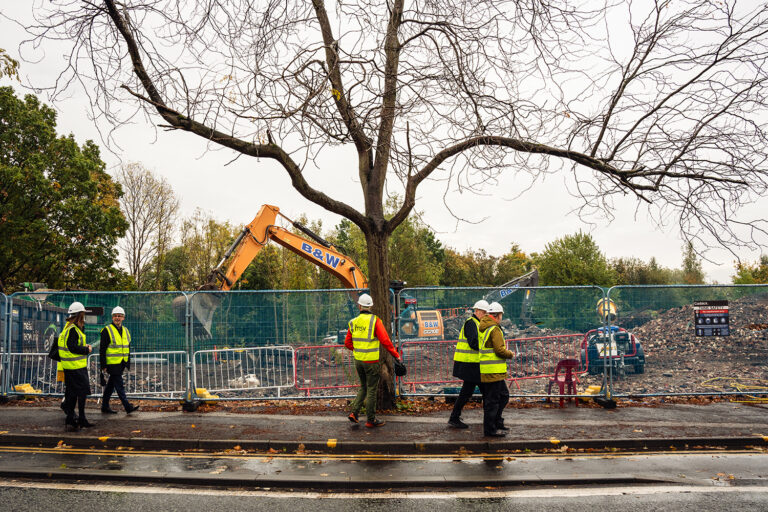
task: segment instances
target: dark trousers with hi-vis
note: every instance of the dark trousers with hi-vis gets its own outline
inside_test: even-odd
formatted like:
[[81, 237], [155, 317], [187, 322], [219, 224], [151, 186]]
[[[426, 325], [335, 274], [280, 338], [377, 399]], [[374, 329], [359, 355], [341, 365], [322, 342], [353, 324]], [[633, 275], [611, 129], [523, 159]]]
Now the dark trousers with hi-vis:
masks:
[[487, 435], [496, 432], [499, 428], [504, 426], [504, 422], [502, 414], [509, 401], [509, 392], [505, 379], [493, 382], [481, 384], [481, 391], [483, 395], [484, 423], [483, 424], [484, 434]]
[[369, 363], [355, 360], [355, 368], [359, 378], [360, 383], [360, 387], [356, 396], [351, 405], [351, 411], [358, 415], [364, 403], [366, 408], [367, 421], [372, 422], [375, 420], [377, 400], [377, 393], [380, 375], [381, 362]]

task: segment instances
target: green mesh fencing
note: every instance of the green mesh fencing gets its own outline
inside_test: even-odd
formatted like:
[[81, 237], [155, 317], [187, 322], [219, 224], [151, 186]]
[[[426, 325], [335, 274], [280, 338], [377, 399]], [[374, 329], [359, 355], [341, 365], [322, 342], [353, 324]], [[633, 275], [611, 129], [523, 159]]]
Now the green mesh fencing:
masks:
[[10, 338], [10, 351], [20, 353], [47, 352], [51, 342], [57, 339], [65, 323], [67, 308], [74, 300], [83, 303], [87, 309], [96, 309], [99, 314], [86, 316], [85, 332], [87, 341], [96, 350], [99, 344], [101, 329], [111, 322], [111, 311], [116, 306], [121, 306], [126, 312], [124, 324], [132, 334], [132, 349], [136, 351], [169, 351], [186, 349], [184, 326], [174, 317], [173, 300], [184, 296], [180, 293], [168, 292], [62, 292], [48, 293], [33, 292], [12, 295], [12, 326]]
[[407, 324], [417, 318], [417, 311], [438, 310], [444, 323], [444, 339], [456, 339], [463, 323], [468, 317], [475, 302], [481, 299], [498, 302], [504, 307], [504, 326], [507, 337], [518, 337], [526, 334], [535, 335], [554, 332], [561, 333], [584, 332], [599, 325], [599, 318], [596, 314], [596, 303], [605, 296], [601, 287], [582, 287], [494, 288], [406, 288], [399, 293], [400, 320], [399, 339], [408, 339], [415, 329]]
[[[579, 391], [606, 382], [617, 395], [740, 394], [748, 400], [767, 395], [768, 329], [768, 285], [736, 286], [651, 286], [615, 287], [606, 292], [598, 287], [485, 288], [413, 288], [400, 291], [392, 305], [399, 314], [393, 325], [394, 339], [403, 350], [409, 373], [401, 382], [404, 393], [437, 394], [456, 392], [458, 381], [452, 374], [454, 346], [460, 330], [476, 300], [498, 301], [504, 308], [503, 330], [514, 358], [509, 361], [507, 376], [513, 396], [543, 396], [559, 360], [578, 359]], [[97, 312], [87, 317], [86, 336], [97, 352], [100, 329], [111, 321], [111, 309], [119, 305], [126, 310], [125, 325], [131, 330], [133, 353], [184, 351], [192, 363], [196, 351], [210, 350], [209, 371], [230, 370], [223, 387], [240, 389], [237, 396], [268, 396], [276, 370], [304, 376], [302, 382], [293, 389], [280, 379], [281, 396], [335, 395], [355, 384], [340, 377], [345, 370], [322, 351], [342, 343], [348, 320], [358, 313], [356, 290], [317, 290], [313, 291], [260, 291], [167, 293], [93, 292], [18, 293], [8, 297], [0, 295], [0, 343], [2, 363], [1, 393], [12, 392], [17, 383], [29, 383], [46, 393], [56, 393], [55, 366], [44, 356], [64, 325], [67, 308], [74, 300]], [[244, 351], [285, 345], [298, 352], [294, 363], [271, 355]], [[607, 295], [617, 310], [614, 320], [599, 316], [596, 304]], [[163, 356], [153, 355], [153, 362], [167, 361]], [[184, 371], [180, 363], [173, 371]]]
[[[460, 382], [452, 375], [454, 348], [463, 324], [472, 315], [472, 306], [480, 299], [500, 303], [505, 310], [501, 324], [509, 349], [514, 355], [507, 363], [507, 377], [512, 395], [526, 396], [546, 394], [550, 378], [554, 375], [557, 364], [564, 359], [581, 359], [581, 346], [585, 333], [602, 325], [596, 311], [596, 305], [604, 296], [604, 290], [598, 287], [547, 287], [531, 288], [516, 287], [508, 288], [411, 288], [402, 290], [398, 296], [400, 313], [397, 336], [409, 372], [402, 382], [405, 393], [424, 394], [457, 393]], [[585, 374], [587, 368], [580, 368], [578, 373]]]
[[199, 292], [189, 296], [189, 302], [195, 350], [254, 347], [278, 345], [301, 346], [344, 343], [338, 332], [345, 330], [350, 319], [358, 313], [356, 303], [357, 293], [347, 290], [314, 290], [310, 291], [237, 291], [224, 293], [216, 292]]
[[[768, 362], [768, 285], [734, 285], [729, 286], [654, 286], [614, 287], [609, 290], [608, 297], [615, 302], [618, 313], [614, 325], [630, 333], [630, 341], [636, 340], [635, 347], [627, 346], [622, 342], [603, 343], [604, 352], [610, 353], [610, 375], [614, 392], [619, 395], [742, 394], [748, 400], [768, 393], [768, 376], [765, 369]], [[642, 352], [642, 366], [640, 361], [638, 352]]]

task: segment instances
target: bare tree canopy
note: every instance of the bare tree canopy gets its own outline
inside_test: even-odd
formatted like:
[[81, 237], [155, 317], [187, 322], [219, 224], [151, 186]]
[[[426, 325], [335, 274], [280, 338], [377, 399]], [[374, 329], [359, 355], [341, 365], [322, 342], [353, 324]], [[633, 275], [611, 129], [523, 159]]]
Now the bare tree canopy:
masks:
[[[55, 0], [39, 4], [31, 43], [50, 38], [72, 43], [71, 58], [54, 86], [54, 94], [78, 82], [85, 84], [96, 112], [118, 126], [143, 111], [159, 127], [187, 131], [244, 155], [276, 160], [289, 175], [296, 190], [307, 199], [356, 223], [368, 241], [371, 289], [379, 313], [388, 319], [386, 239], [414, 208], [417, 187], [427, 178], [445, 180], [447, 191], [485, 189], [503, 172], [528, 173], [534, 178], [563, 171], [573, 176], [572, 193], [584, 199], [582, 212], [609, 211], [623, 196], [651, 205], [659, 220], [677, 219], [683, 236], [703, 247], [714, 242], [729, 247], [759, 243], [766, 234], [766, 219], [739, 219], [738, 209], [766, 193], [766, 73], [768, 10], [764, 2], [688, 0], [646, 2], [578, 0], [426, 0], [422, 1], [148, 0], [137, 2]], [[306, 171], [320, 153], [340, 144], [354, 147], [358, 156], [357, 172], [364, 200], [364, 212], [310, 183]], [[402, 197], [400, 208], [390, 218], [383, 213], [387, 194]]]
[[117, 181], [121, 184], [124, 193], [120, 201], [121, 208], [129, 225], [125, 238], [121, 242], [121, 249], [125, 252], [129, 273], [134, 279], [137, 289], [145, 288], [145, 275], [150, 269], [150, 265], [161, 266], [163, 257], [170, 247], [179, 205], [179, 201], [166, 179], [157, 177], [137, 162], [122, 165], [117, 174]]

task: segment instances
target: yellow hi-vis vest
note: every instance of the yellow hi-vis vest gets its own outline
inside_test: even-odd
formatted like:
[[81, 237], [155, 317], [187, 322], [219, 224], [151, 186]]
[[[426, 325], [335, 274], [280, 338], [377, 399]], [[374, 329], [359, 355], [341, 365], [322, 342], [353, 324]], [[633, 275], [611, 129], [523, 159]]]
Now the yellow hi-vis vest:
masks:
[[354, 359], [365, 362], [375, 362], [379, 360], [379, 354], [380, 340], [374, 335], [375, 328], [376, 316], [369, 313], [362, 313], [350, 321], [348, 327], [352, 335]]
[[[480, 355], [479, 351], [473, 350], [468, 343], [464, 331], [465, 322], [459, 334], [459, 339], [456, 345], [454, 355], [454, 361], [470, 363], [478, 363], [480, 360]], [[479, 342], [479, 328], [480, 322], [474, 315], [468, 320], [472, 320], [475, 323]]]
[[107, 329], [110, 339], [110, 343], [106, 350], [106, 364], [109, 365], [119, 364], [124, 361], [128, 361], [131, 338], [130, 334], [126, 327], [122, 326], [123, 335], [121, 336], [114, 324], [110, 324], [103, 329]]
[[494, 325], [485, 330], [479, 337], [480, 338], [479, 342], [480, 354], [479, 361], [481, 374], [507, 374], [507, 364], [505, 359], [498, 357], [494, 351], [492, 343], [489, 348], [485, 345], [490, 339], [490, 333], [499, 326]]
[[74, 370], [87, 367], [87, 355], [83, 354], [76, 354], [69, 351], [67, 347], [67, 341], [71, 329], [75, 329], [78, 335], [78, 346], [86, 346], [86, 335], [74, 324], [68, 323], [58, 338], [58, 346], [61, 368], [65, 370]]

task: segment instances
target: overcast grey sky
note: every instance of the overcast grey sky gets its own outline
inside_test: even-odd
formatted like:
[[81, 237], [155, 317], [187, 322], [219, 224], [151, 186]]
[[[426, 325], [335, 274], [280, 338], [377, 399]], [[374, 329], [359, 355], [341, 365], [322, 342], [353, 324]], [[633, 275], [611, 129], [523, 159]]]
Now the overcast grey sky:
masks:
[[[416, 209], [425, 213], [424, 218], [444, 245], [461, 251], [484, 248], [489, 254], [500, 255], [508, 251], [511, 244], [516, 243], [527, 253], [543, 251], [546, 243], [581, 230], [591, 233], [606, 257], [637, 257], [646, 261], [655, 256], [664, 267], [679, 267], [682, 259], [682, 243], [674, 218], [665, 219], [666, 226], [658, 227], [630, 195], [616, 207], [612, 223], [597, 219], [588, 225], [573, 212], [581, 203], [567, 193], [566, 174], [551, 175], [531, 187], [527, 177], [508, 173], [498, 185], [483, 196], [453, 194], [451, 203], [462, 216], [484, 222], [476, 224], [457, 223], [444, 206], [445, 184], [441, 182], [425, 182], [419, 189]], [[99, 131], [89, 116], [89, 106], [83, 94], [74, 91], [68, 98], [52, 103], [59, 113], [57, 130], [62, 134], [73, 133], [79, 143], [91, 138], [102, 146], [104, 159], [112, 169], [121, 162], [136, 161], [166, 178], [181, 199], [182, 215], [188, 216], [197, 208], [209, 212], [217, 219], [230, 221], [237, 226], [249, 222], [263, 203], [276, 204], [289, 218], [305, 214], [311, 219], [322, 219], [324, 229], [331, 229], [340, 219], [301, 197], [292, 187], [286, 174], [275, 162], [242, 157], [227, 165], [236, 156], [233, 152], [214, 147], [205, 148], [198, 137], [187, 133], [156, 131], [148, 121], [139, 117], [132, 126], [122, 128], [114, 135], [120, 147], [111, 152], [101, 144]], [[362, 196], [355, 172], [357, 156], [352, 148], [339, 150], [318, 162], [318, 169], [310, 171], [310, 184], [362, 210]], [[35, 60], [21, 62], [22, 82], [37, 85], [50, 84], [63, 62], [61, 51], [52, 46], [19, 56]], [[708, 282], [728, 283], [734, 272], [734, 257], [725, 250], [717, 249], [706, 253], [715, 262], [703, 262]], [[26, 36], [21, 28], [0, 17], [0, 46], [18, 59], [18, 44]], [[0, 7], [0, 12], [14, 19], [27, 19], [32, 1], [6, 1]], [[768, 200], [763, 198], [744, 213], [764, 219]], [[760, 253], [740, 251], [739, 256], [748, 261], [758, 260]], [[14, 86], [19, 94], [32, 91], [3, 78], [0, 84]], [[40, 98], [51, 104], [44, 92]], [[110, 128], [104, 125], [100, 128], [104, 134]]]

